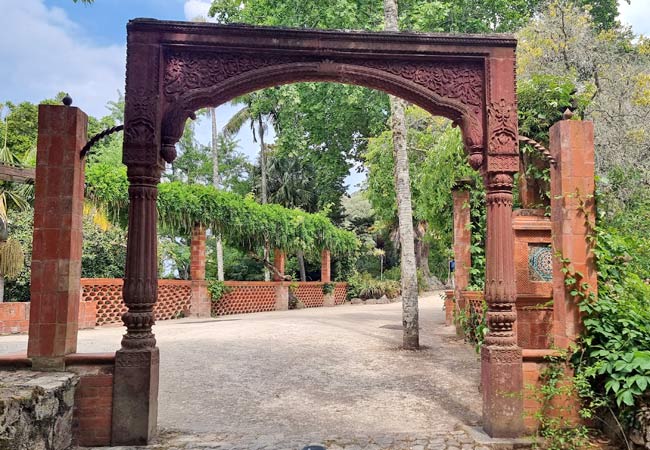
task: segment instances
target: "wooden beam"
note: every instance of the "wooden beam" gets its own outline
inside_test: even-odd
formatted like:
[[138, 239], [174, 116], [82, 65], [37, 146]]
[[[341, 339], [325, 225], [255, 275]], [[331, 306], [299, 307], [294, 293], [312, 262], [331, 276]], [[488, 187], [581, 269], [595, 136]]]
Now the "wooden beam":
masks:
[[5, 181], [9, 181], [21, 183], [33, 183], [35, 176], [35, 168], [21, 168], [10, 166], [0, 163], [0, 180]]

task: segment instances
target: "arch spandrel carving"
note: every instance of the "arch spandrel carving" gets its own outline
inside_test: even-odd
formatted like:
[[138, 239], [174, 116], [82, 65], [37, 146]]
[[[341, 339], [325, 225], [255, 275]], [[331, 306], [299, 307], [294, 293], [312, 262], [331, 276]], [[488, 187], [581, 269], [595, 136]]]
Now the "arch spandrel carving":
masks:
[[164, 108], [163, 133], [164, 144], [170, 145], [180, 138], [185, 120], [199, 108], [222, 103], [236, 96], [265, 87], [301, 81], [330, 81], [360, 85], [381, 90], [406, 99], [423, 107], [432, 113], [447, 117], [461, 127], [469, 153], [479, 153], [483, 150], [485, 80], [483, 60], [479, 59], [467, 59], [459, 61], [437, 60], [431, 58], [417, 63], [395, 58], [353, 58], [263, 54], [259, 55], [249, 53], [193, 51], [171, 47], [164, 50], [163, 100]]

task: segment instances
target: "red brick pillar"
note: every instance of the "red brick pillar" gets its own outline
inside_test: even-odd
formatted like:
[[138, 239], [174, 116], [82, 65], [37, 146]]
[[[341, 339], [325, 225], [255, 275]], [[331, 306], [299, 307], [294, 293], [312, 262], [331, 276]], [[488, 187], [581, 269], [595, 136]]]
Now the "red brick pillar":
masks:
[[274, 249], [274, 260], [273, 264], [278, 273], [272, 273], [273, 281], [283, 281], [284, 279], [285, 269], [286, 253], [279, 249]]
[[[597, 289], [597, 278], [595, 260], [587, 237], [592, 230], [595, 217], [594, 187], [594, 146], [593, 123], [588, 121], [561, 120], [550, 128], [550, 152], [557, 162], [551, 169], [551, 214], [553, 245], [553, 251], [570, 260], [570, 270], [582, 273], [584, 277], [578, 281], [588, 283], [590, 292], [595, 294]], [[576, 338], [580, 332], [581, 322], [578, 306], [564, 282], [563, 265], [559, 258], [553, 258], [553, 308], [554, 322], [553, 326], [554, 344], [561, 348], [567, 348]]]
[[467, 189], [468, 185], [458, 182], [452, 193], [453, 201], [453, 246], [455, 265], [455, 271], [454, 276], [455, 286], [454, 290], [456, 299], [460, 298], [460, 292], [466, 289], [469, 283], [471, 264], [471, 255], [470, 248], [471, 244], [470, 213], [470, 193]]
[[211, 317], [211, 300], [207, 288], [207, 282], [205, 281], [206, 263], [206, 230], [204, 226], [200, 224], [196, 224], [192, 230], [191, 241], [190, 268], [190, 273], [192, 292], [190, 311], [191, 317]]
[[322, 251], [321, 258], [321, 282], [331, 282], [331, 251], [326, 249]]
[[80, 277], [81, 271], [82, 223], [84, 189], [84, 162], [80, 157], [80, 151], [87, 139], [87, 115], [78, 108], [53, 105], [39, 105], [37, 159], [35, 189], [33, 247], [31, 270], [31, 298], [28, 355], [32, 360], [33, 369], [42, 370], [64, 370], [64, 355], [76, 352], [77, 344], [79, 305], [81, 297]]

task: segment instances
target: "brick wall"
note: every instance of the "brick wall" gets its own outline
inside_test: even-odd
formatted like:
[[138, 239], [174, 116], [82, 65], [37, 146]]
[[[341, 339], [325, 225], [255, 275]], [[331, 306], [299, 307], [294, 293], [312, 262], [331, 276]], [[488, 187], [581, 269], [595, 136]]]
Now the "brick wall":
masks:
[[30, 302], [8, 302], [0, 304], [0, 334], [7, 334], [27, 332], [29, 328]]
[[274, 311], [276, 307], [276, 287], [280, 282], [252, 282], [226, 281], [225, 284], [229, 288], [229, 292], [216, 302], [212, 302], [212, 313], [215, 315], [224, 315], [270, 311]]
[[[5, 303], [0, 303], [0, 334], [26, 333], [29, 329], [30, 302], [7, 302]], [[79, 315], [79, 328], [93, 328], [95, 325], [95, 316], [96, 302], [91, 301], [80, 304]]]
[[[122, 298], [123, 279], [81, 279], [83, 303], [91, 301], [96, 303], [96, 324], [99, 326], [107, 324], [122, 324], [121, 316], [127, 310]], [[185, 314], [189, 309], [192, 291], [191, 282], [184, 280], [159, 280], [158, 291], [158, 299], [154, 311], [157, 320], [166, 320], [179, 317]]]
[[[224, 315], [270, 311], [276, 310], [276, 287], [281, 286], [289, 286], [289, 282], [261, 282], [239, 281], [226, 281], [225, 284], [230, 288], [230, 292], [223, 296], [219, 302], [212, 303], [212, 314], [217, 315]], [[294, 295], [301, 300], [306, 307], [320, 307], [324, 306], [323, 282], [299, 282]], [[347, 291], [347, 283], [336, 283], [334, 291], [334, 304], [340, 305], [345, 302]]]
[[[126, 310], [122, 297], [122, 279], [81, 279], [82, 293], [82, 300], [79, 306], [79, 328], [86, 328], [114, 324], [122, 324], [121, 316]], [[271, 282], [227, 281], [226, 285], [231, 289], [220, 301], [211, 303], [212, 315], [224, 315], [270, 311], [276, 310], [277, 286], [289, 286], [286, 282]], [[166, 320], [188, 315], [192, 296], [192, 282], [184, 280], [159, 280], [158, 301], [154, 310], [157, 320]], [[0, 334], [23, 333], [29, 329], [30, 302], [9, 302], [0, 304]], [[296, 295], [307, 307], [324, 307], [323, 282], [318, 282], [299, 283]], [[336, 283], [334, 291], [334, 304], [341, 305], [346, 301], [347, 283]]]
[[66, 357], [66, 370], [77, 374], [81, 377], [75, 393], [73, 416], [73, 436], [76, 444], [80, 446], [105, 446], [110, 444], [111, 436], [114, 360], [115, 354], [77, 354]]

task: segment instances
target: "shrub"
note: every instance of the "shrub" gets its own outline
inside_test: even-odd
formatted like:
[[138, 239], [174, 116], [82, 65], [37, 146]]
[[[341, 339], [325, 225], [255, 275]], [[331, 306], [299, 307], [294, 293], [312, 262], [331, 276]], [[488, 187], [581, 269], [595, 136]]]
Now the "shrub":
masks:
[[384, 295], [389, 298], [394, 298], [401, 294], [401, 286], [398, 281], [390, 280], [377, 280], [367, 273], [358, 273], [349, 278], [348, 284], [348, 297], [353, 298], [357, 297], [363, 299], [378, 298]]
[[224, 295], [228, 294], [232, 290], [230, 287], [226, 286], [224, 281], [219, 281], [213, 280], [208, 283], [207, 289], [211, 296], [211, 301], [215, 303], [219, 302]]

